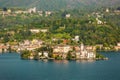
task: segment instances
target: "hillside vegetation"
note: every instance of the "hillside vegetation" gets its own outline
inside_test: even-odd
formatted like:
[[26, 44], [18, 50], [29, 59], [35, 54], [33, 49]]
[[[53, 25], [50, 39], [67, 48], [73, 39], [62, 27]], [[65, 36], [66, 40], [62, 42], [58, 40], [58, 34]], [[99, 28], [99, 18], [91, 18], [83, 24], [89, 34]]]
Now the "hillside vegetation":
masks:
[[37, 7], [38, 9], [45, 10], [56, 10], [71, 9], [93, 9], [99, 7], [114, 7], [119, 6], [120, 2], [120, 0], [0, 0], [0, 7], [20, 7], [24, 8]]
[[[78, 35], [80, 40], [79, 41], [78, 43], [83, 42], [84, 44], [91, 45], [102, 44], [105, 46], [116, 45], [119, 41], [120, 43], [120, 15], [117, 14], [113, 12], [105, 13], [107, 12], [99, 12], [99, 16], [102, 16], [98, 19], [106, 23], [101, 24], [97, 24], [96, 17], [96, 15], [90, 12], [82, 12], [78, 10], [69, 10], [71, 11], [63, 12], [57, 11], [52, 13], [51, 15], [46, 17], [44, 16], [40, 16], [37, 14], [19, 14], [15, 16], [6, 16], [4, 17], [0, 16], [0, 39], [1, 37], [0, 42], [5, 42], [3, 43], [10, 42], [17, 42], [22, 41], [27, 39], [31, 40], [34, 39], [40, 39], [47, 42], [55, 44], [58, 44], [63, 43], [63, 40], [67, 40], [68, 42], [68, 44], [78, 44], [72, 40], [76, 36]], [[30, 29], [48, 29], [48, 32], [44, 33], [41, 32], [39, 33], [34, 34], [30, 32]], [[66, 13], [70, 13], [72, 17], [66, 18], [62, 15]], [[53, 39], [57, 39], [58, 40], [54, 42]]]

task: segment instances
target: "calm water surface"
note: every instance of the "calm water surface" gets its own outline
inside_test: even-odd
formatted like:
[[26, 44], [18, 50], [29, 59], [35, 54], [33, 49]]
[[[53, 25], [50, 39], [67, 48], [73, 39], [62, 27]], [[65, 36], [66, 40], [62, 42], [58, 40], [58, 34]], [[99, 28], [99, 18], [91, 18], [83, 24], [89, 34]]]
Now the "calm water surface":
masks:
[[5, 54], [1, 55], [0, 53], [0, 80], [120, 80], [120, 52], [100, 52], [109, 58], [110, 59], [106, 61], [100, 60], [102, 61], [43, 61], [25, 60], [21, 60], [19, 54], [13, 54], [15, 53], [9, 54]]

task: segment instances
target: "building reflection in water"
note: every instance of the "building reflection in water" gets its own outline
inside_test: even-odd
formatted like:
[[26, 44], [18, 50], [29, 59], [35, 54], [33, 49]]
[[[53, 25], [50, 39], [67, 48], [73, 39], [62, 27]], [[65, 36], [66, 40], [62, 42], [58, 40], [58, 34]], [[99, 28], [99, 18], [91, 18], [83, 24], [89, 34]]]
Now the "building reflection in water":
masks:
[[95, 62], [95, 60], [91, 60], [93, 59], [89, 60], [76, 60], [77, 63], [89, 63], [87, 62], [91, 63]]
[[67, 60], [53, 60], [53, 62], [58, 63], [68, 64], [69, 61]]

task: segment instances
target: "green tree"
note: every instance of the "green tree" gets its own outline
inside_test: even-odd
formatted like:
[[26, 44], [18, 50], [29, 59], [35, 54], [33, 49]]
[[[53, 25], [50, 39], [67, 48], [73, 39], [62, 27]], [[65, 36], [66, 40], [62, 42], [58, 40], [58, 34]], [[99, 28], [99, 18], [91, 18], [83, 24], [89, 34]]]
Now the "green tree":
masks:
[[31, 53], [30, 51], [26, 50], [25, 50], [21, 52], [21, 58], [24, 59], [28, 59]]
[[67, 55], [67, 59], [70, 60], [72, 59], [72, 55], [70, 51], [69, 51]]

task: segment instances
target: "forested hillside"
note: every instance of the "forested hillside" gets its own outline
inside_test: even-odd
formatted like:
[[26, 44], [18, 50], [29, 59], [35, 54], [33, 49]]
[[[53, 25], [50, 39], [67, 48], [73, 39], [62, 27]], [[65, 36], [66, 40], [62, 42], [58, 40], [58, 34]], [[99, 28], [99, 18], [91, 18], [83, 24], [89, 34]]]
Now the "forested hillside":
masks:
[[[19, 14], [15, 16], [16, 15], [7, 15], [3, 17], [1, 14], [0, 19], [0, 39], [1, 37], [0, 42], [4, 42], [4, 43], [8, 42], [12, 42], [16, 41], [19, 42], [27, 39], [29, 40], [36, 39], [40, 39], [46, 42], [58, 43], [63, 43], [63, 40], [68, 40], [68, 44], [78, 44], [71, 40], [76, 37], [74, 36], [79, 36], [80, 41], [79, 42], [79, 43], [82, 42], [85, 44], [89, 45], [104, 44], [104, 46], [116, 45], [119, 41], [120, 43], [120, 15], [115, 13], [116, 12], [108, 12], [110, 13], [105, 12], [101, 12], [99, 11], [98, 13], [92, 12], [84, 12], [77, 10], [69, 10], [71, 11], [63, 12], [57, 11], [52, 13], [50, 16], [41, 16], [38, 14]], [[31, 33], [30, 30], [31, 29], [46, 29], [49, 31], [46, 33], [42, 33], [42, 32], [35, 34]], [[62, 15], [66, 13], [72, 14], [71, 15], [69, 18], [67, 18]], [[98, 18], [98, 19], [103, 22], [99, 24], [96, 18], [98, 16], [102, 16]], [[54, 38], [58, 40], [56, 42], [52, 42]]]
[[120, 0], [0, 0], [0, 7], [20, 7], [24, 8], [37, 7], [38, 9], [45, 10], [56, 10], [71, 9], [93, 9], [99, 7], [112, 7], [119, 6], [120, 2]]

